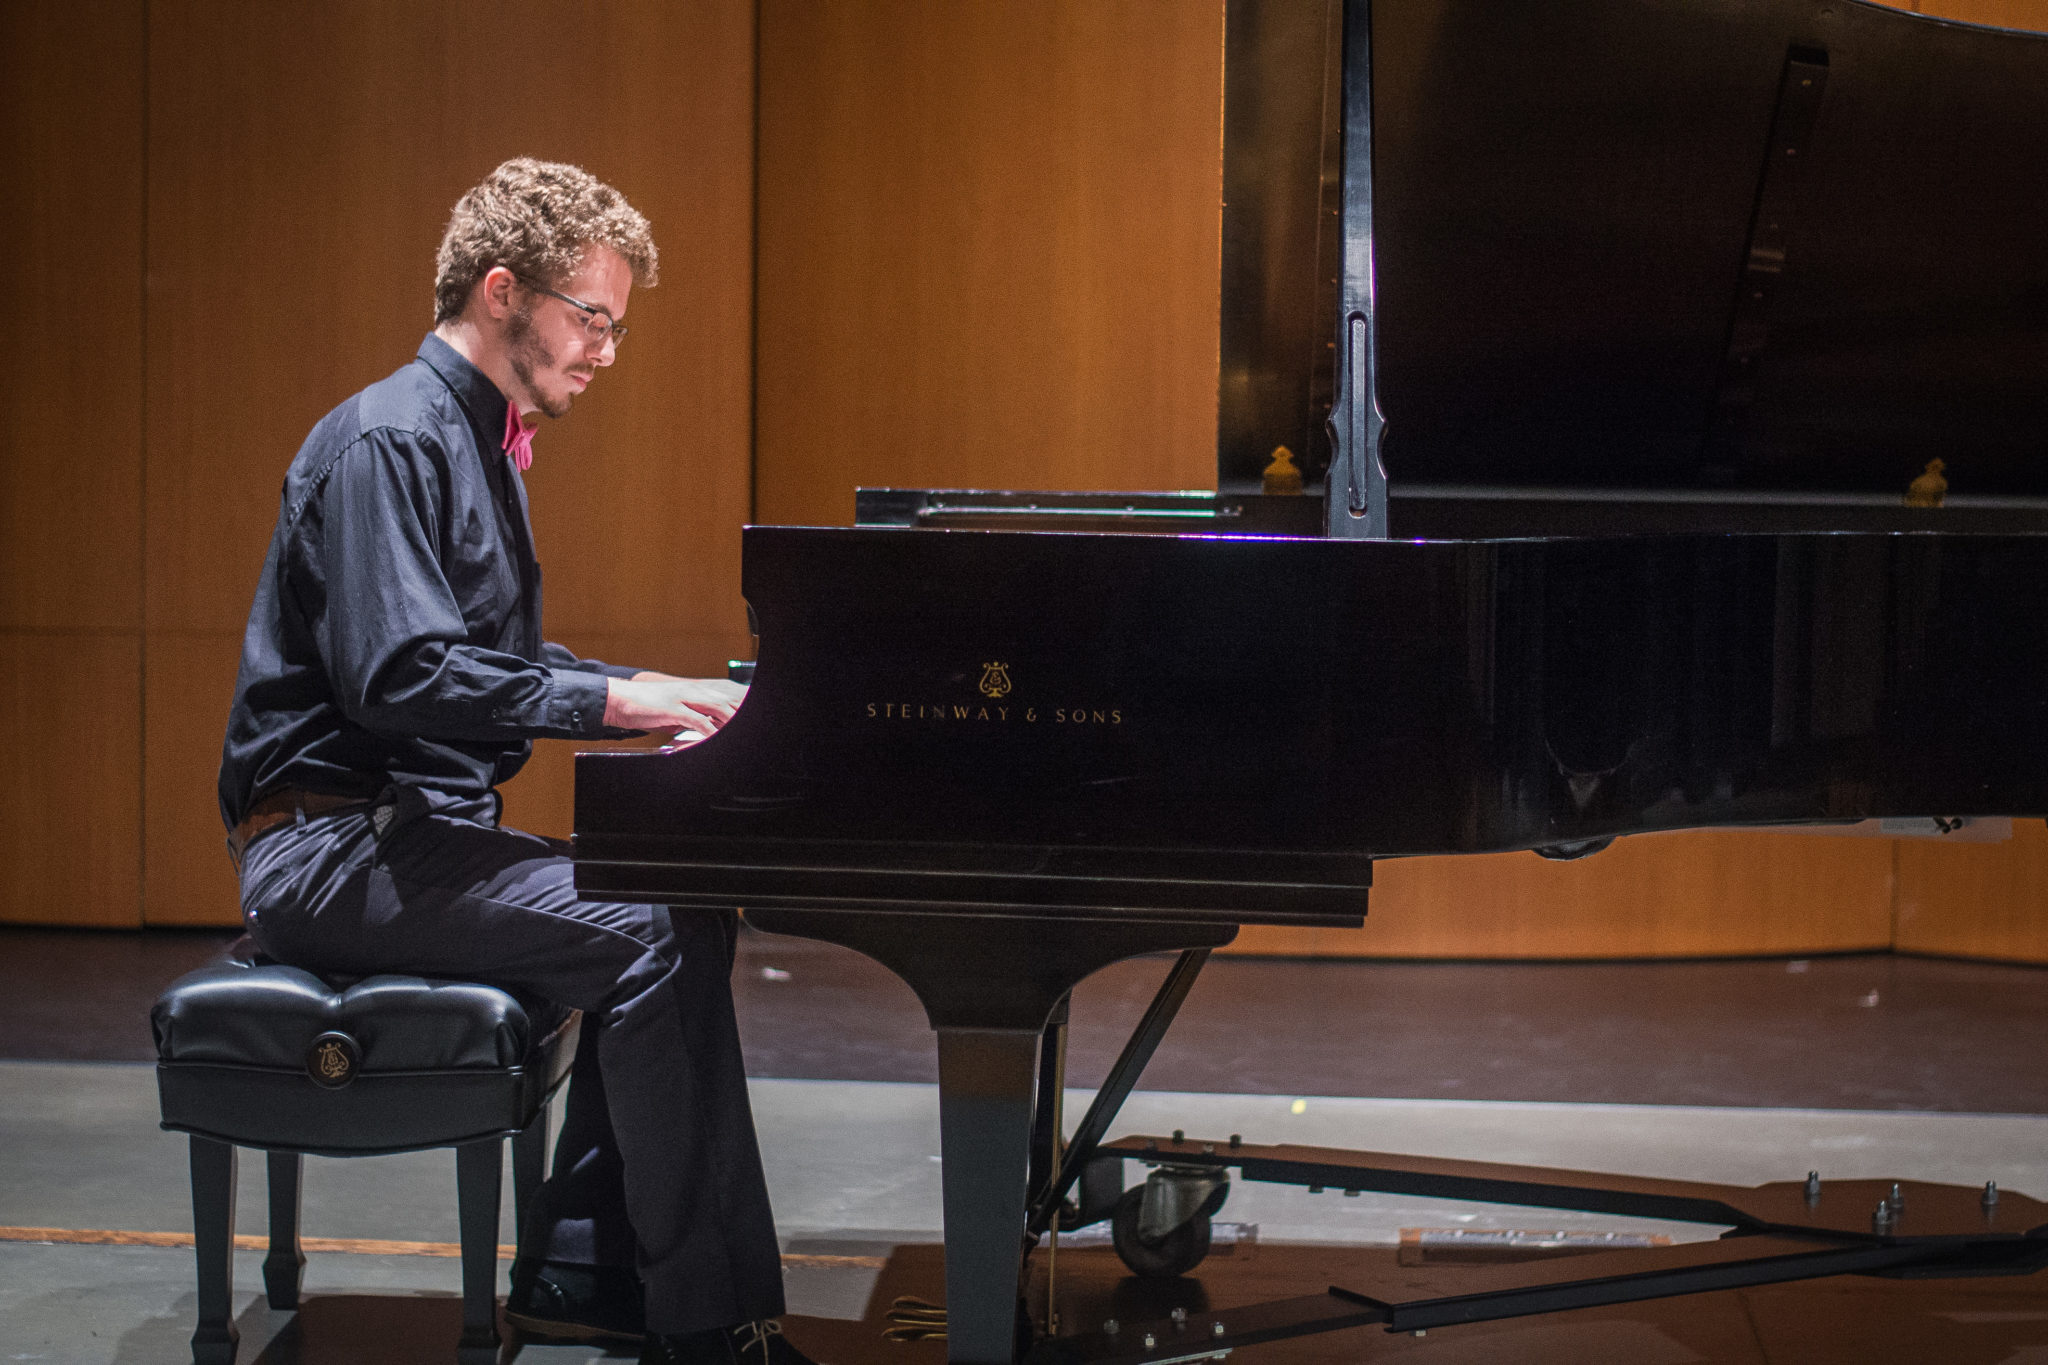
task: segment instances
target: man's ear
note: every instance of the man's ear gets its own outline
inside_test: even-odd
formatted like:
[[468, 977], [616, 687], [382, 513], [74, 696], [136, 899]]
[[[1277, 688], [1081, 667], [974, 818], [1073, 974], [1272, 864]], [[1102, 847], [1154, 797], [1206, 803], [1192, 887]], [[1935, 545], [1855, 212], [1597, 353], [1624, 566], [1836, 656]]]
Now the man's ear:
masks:
[[502, 265], [492, 267], [479, 282], [480, 294], [487, 313], [491, 318], [503, 321], [515, 311], [513, 291], [517, 284], [517, 278], [512, 271]]

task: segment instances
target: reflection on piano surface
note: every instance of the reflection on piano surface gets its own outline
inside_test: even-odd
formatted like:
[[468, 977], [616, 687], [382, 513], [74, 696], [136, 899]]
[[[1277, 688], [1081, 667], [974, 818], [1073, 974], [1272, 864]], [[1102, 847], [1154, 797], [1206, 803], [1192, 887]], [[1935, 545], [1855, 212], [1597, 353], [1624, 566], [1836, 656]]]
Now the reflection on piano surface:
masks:
[[[2048, 39], [1919, 19], [1858, 4], [1313, 0], [1229, 6], [1219, 494], [862, 493], [857, 528], [749, 528], [743, 582], [761, 642], [753, 693], [731, 726], [686, 750], [578, 757], [577, 882], [584, 895], [746, 908], [755, 924], [855, 945], [909, 980], [939, 1033], [951, 1359], [1013, 1359], [1020, 1246], [1058, 1221], [1109, 1216], [1122, 1163], [1096, 1146], [1207, 952], [1245, 924], [1359, 924], [1375, 858], [1520, 849], [1579, 857], [1627, 834], [1689, 827], [2048, 813], [2048, 256], [2032, 241], [2048, 203]], [[1115, 1151], [1154, 1158], [1161, 1195], [1214, 1188], [1214, 1171], [1612, 1210], [1755, 1208], [1752, 1253], [1630, 1262], [1626, 1293], [1572, 1279], [1451, 1309], [1319, 1295], [1262, 1326], [1265, 1337], [1358, 1321], [1437, 1323], [1843, 1270], [2022, 1271], [2048, 1259], [2018, 1203], [1923, 1192], [1843, 1221], [1839, 1199], [1608, 1187], [1386, 1157], [1366, 1166], [1125, 1144]], [[1067, 990], [1107, 961], [1166, 948], [1184, 955], [1069, 1149], [1051, 1114]], [[1250, 493], [1278, 444], [1298, 451], [1322, 498]], [[1908, 482], [1939, 457], [1957, 490], [1939, 509], [1903, 505]], [[1040, 1343], [1048, 1358], [1152, 1359], [1132, 1340]]]

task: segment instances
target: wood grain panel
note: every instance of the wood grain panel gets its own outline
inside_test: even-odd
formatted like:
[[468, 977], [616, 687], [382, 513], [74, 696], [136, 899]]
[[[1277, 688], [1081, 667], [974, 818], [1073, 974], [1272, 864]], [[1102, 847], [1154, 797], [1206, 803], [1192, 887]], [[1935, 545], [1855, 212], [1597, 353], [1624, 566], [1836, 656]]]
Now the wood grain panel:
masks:
[[757, 365], [757, 511], [762, 522], [850, 522], [856, 484], [1054, 488], [1213, 487], [1219, 260], [1221, 9], [1215, 2], [1165, 5], [1134, 0], [1040, 0], [1002, 5], [924, 3], [819, 5], [806, 0], [764, 0], [760, 7], [759, 266]]
[[572, 417], [540, 433], [531, 490], [555, 629], [743, 631], [737, 588], [738, 532], [748, 500], [752, 82], [752, 7], [743, 0], [708, 3], [369, 3], [314, 7], [235, 2], [154, 7], [150, 39], [149, 620], [158, 630], [238, 630], [245, 616], [284, 468], [313, 421], [352, 391], [407, 362], [430, 323], [434, 250], [454, 199], [502, 159], [519, 153], [577, 162], [621, 187], [651, 219], [666, 259], [663, 285], [632, 300], [633, 339]]
[[1894, 944], [1900, 951], [2048, 963], [2048, 826], [2037, 820], [2015, 820], [2012, 840], [1995, 844], [1948, 845], [1934, 840], [1901, 841], [1899, 848]]
[[[140, 923], [141, 779], [139, 648], [136, 635], [128, 632], [55, 634], [0, 631], [0, 753], [5, 753], [9, 772], [0, 786], [0, 922], [132, 927]], [[80, 696], [91, 698], [93, 714], [89, 720], [63, 710]]]
[[1927, 15], [2010, 28], [2048, 31], [2048, 0], [1918, 0], [1908, 8]]
[[[149, 225], [149, 761], [148, 916], [151, 923], [234, 923], [235, 905], [212, 793], [239, 634], [273, 523], [282, 473], [313, 421], [350, 393], [408, 361], [430, 324], [434, 250], [454, 199], [499, 161], [520, 153], [575, 162], [618, 185], [652, 221], [665, 258], [662, 285], [632, 300], [633, 340], [572, 417], [541, 432], [529, 483], [539, 552], [546, 568], [549, 634], [601, 654], [620, 637], [648, 646], [651, 667], [715, 666], [747, 646], [738, 582], [739, 534], [750, 500], [753, 33], [751, 4], [552, 3], [409, 5], [394, 1], [296, 9], [243, 0], [208, 6], [156, 6], [150, 14]], [[542, 764], [511, 799], [567, 833], [567, 769]], [[546, 62], [492, 63], [478, 35], [545, 35]]]
[[234, 925], [240, 922], [237, 882], [224, 848], [224, 833], [216, 795], [217, 774], [240, 650], [240, 632], [153, 632], [145, 637], [144, 782], [143, 918], [149, 925]]
[[1885, 948], [1891, 941], [1892, 841], [1754, 832], [1702, 831], [1621, 839], [1600, 854], [1573, 862], [1550, 862], [1530, 853], [1391, 860], [1377, 863], [1368, 922], [1361, 931], [1247, 929], [1232, 950], [1256, 954], [1417, 958], [1612, 958], [1814, 953]]
[[104, 631], [139, 627], [142, 421], [143, 7], [141, 0], [13, 0], [0, 7], [0, 173], [8, 187], [0, 225], [0, 292], [19, 342], [9, 348], [8, 397], [0, 406], [0, 628]]

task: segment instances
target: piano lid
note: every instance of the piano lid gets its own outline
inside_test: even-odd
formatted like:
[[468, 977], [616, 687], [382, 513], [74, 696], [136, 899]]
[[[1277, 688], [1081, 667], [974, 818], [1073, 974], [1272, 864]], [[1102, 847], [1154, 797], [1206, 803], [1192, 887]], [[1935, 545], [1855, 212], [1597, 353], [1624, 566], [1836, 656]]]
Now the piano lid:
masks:
[[[1960, 24], [1841, 0], [1231, 0], [1227, 21], [1219, 478], [1225, 491], [1252, 488], [1275, 444], [1299, 451], [1312, 487], [1325, 474], [1344, 231], [1376, 254], [1377, 396], [1386, 420], [1383, 459], [1393, 485], [1897, 493], [1937, 455], [1958, 494], [2048, 496], [2048, 173], [2048, 36]], [[1342, 206], [1343, 25], [1370, 13], [1372, 223], [1347, 221]]]

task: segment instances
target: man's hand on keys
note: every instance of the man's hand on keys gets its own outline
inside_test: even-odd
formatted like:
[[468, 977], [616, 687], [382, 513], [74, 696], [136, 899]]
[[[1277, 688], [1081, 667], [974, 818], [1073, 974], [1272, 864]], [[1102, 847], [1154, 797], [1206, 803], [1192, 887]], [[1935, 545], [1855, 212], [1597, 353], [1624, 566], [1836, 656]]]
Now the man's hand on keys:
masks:
[[721, 679], [685, 679], [654, 672], [642, 672], [629, 679], [609, 679], [604, 722], [609, 727], [656, 732], [686, 732], [695, 739], [711, 734], [728, 722], [746, 697], [746, 686]]

